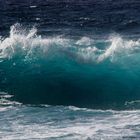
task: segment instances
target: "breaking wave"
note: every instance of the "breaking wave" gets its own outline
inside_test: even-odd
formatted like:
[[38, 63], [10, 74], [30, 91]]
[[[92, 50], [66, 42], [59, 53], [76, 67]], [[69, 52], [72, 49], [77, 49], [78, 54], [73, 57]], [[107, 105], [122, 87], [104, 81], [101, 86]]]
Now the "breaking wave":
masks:
[[140, 80], [140, 69], [139, 65], [140, 53], [140, 39], [127, 39], [118, 35], [111, 35], [107, 38], [94, 38], [89, 37], [73, 38], [64, 37], [63, 35], [59, 36], [41, 37], [43, 36], [37, 34], [37, 28], [27, 29], [20, 24], [16, 24], [11, 27], [9, 37], [1, 37], [0, 42], [0, 90], [10, 93], [13, 97], [12, 98], [23, 103], [35, 103], [43, 104], [41, 103], [64, 105], [71, 105], [96, 108], [122, 108], [122, 106], [129, 109], [132, 102], [136, 104], [132, 108], [138, 107], [137, 102], [140, 98], [139, 94], [140, 90], [139, 84]]
[[41, 37], [41, 35], [37, 35], [37, 29], [35, 28], [29, 29], [23, 28], [20, 24], [16, 24], [12, 26], [11, 27], [10, 34], [8, 38], [1, 37], [0, 42], [0, 54], [1, 62], [3, 58], [8, 58], [8, 59], [13, 57], [19, 53], [23, 54], [25, 58], [29, 56], [32, 56], [33, 54], [42, 53], [37, 55], [47, 55], [48, 52], [52, 49], [54, 49], [64, 51], [63, 53], [69, 53], [75, 55], [75, 57], [81, 57], [86, 60], [91, 60], [95, 62], [100, 62], [106, 60], [108, 57], [111, 60], [117, 59], [118, 55], [128, 56], [128, 57], [134, 53], [139, 51], [140, 49], [140, 40], [126, 40], [121, 37], [118, 35], [113, 35], [108, 38], [109, 39], [102, 40], [96, 39], [92, 39], [88, 37], [83, 37], [79, 40], [73, 39], [64, 38], [63, 36], [50, 37], [46, 38]]

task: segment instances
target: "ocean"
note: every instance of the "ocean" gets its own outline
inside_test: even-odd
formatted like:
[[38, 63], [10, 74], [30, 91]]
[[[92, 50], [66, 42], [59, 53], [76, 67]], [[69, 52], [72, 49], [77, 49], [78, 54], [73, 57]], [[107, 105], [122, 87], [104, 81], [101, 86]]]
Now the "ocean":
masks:
[[0, 0], [0, 139], [3, 140], [124, 140], [140, 140], [140, 60], [140, 0], [80, 0], [13, 0]]

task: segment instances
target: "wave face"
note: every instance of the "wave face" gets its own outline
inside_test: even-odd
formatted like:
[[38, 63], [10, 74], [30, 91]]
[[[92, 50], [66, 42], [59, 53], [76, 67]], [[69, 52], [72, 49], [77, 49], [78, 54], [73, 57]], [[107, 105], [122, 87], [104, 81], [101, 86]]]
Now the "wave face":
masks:
[[53, 36], [43, 37], [37, 34], [37, 28], [28, 29], [24, 28], [19, 24], [14, 24], [11, 28], [9, 37], [1, 37], [0, 42], [0, 90], [13, 95], [12, 99], [25, 104], [45, 104], [45, 103], [53, 105], [72, 105], [81, 107], [100, 108], [115, 108], [119, 109], [126, 108], [139, 108], [140, 90], [139, 82], [140, 82], [140, 41], [139, 39], [126, 39], [119, 35], [111, 35], [107, 38], [90, 38], [85, 36], [78, 38], [71, 38], [60, 36]]

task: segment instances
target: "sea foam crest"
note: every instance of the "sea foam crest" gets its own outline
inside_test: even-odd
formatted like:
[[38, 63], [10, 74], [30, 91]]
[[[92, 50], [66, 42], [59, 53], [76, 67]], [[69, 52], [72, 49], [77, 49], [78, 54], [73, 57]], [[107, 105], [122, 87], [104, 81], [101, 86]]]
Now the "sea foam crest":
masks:
[[113, 59], [114, 57], [119, 54], [119, 55], [123, 54], [121, 55], [129, 55], [135, 51], [140, 49], [140, 40], [135, 41], [131, 40], [125, 40], [123, 39], [119, 36], [114, 36], [116, 37], [112, 37], [108, 40], [112, 43], [111, 44], [105, 51], [104, 49], [104, 53], [99, 56], [98, 59], [99, 62], [104, 60], [105, 59], [110, 57], [113, 61]]
[[12, 26], [11, 27], [10, 33], [9, 37], [5, 38], [6, 39], [1, 38], [0, 41], [0, 58], [10, 58], [15, 54], [20, 51], [20, 52], [24, 52], [27, 56], [28, 55], [36, 48], [38, 48], [44, 53], [46, 53], [49, 48], [54, 44], [60, 46], [64, 46], [67, 42], [67, 40], [65, 39], [63, 39], [58, 36], [53, 38], [49, 38], [45, 39], [40, 36], [37, 35], [37, 29], [35, 28], [33, 28], [29, 30], [24, 29], [21, 25], [17, 24], [16, 24]]
[[[33, 53], [38, 53], [38, 51], [46, 55], [49, 49], [54, 49], [58, 48], [61, 51], [67, 55], [74, 57], [78, 57], [82, 58], [86, 61], [91, 60], [98, 63], [103, 61], [107, 59], [109, 59], [112, 61], [120, 57], [121, 56], [128, 56], [137, 52], [139, 52], [140, 48], [140, 40], [130, 40], [124, 39], [118, 35], [119, 36], [112, 36], [108, 38], [110, 39], [100, 40], [95, 40], [88, 37], [83, 37], [78, 40], [74, 39], [68, 39], [61, 36], [43, 38], [39, 35], [37, 35], [37, 29], [35, 28], [28, 30], [24, 28], [19, 24], [14, 24], [16, 25], [11, 26], [10, 34], [9, 37], [5, 38], [0, 37], [0, 57], [1, 61], [5, 58], [11, 58], [18, 53], [19, 54], [23, 54], [26, 56], [28, 56]], [[102, 46], [102, 47], [97, 46], [101, 42]], [[75, 54], [73, 55], [68, 55], [70, 54]]]

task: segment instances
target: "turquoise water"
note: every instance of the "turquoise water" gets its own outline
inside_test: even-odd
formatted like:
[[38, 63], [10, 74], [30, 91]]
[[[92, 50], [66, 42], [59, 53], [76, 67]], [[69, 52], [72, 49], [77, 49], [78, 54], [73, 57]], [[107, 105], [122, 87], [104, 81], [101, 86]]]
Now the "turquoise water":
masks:
[[[1, 51], [0, 55], [1, 63], [0, 61], [1, 69], [1, 91], [9, 93], [13, 96], [12, 100], [27, 104], [39, 104], [62, 105], [72, 105], [80, 107], [85, 107], [99, 109], [139, 109], [139, 83], [140, 79], [139, 77], [140, 73], [139, 62], [139, 57], [140, 43], [139, 39], [132, 39], [124, 38], [118, 35], [111, 35], [105, 39], [97, 39], [86, 37], [82, 37], [78, 39], [66, 38], [62, 36], [48, 37], [42, 37], [37, 34], [37, 29], [34, 28], [27, 30], [17, 23], [11, 27], [10, 36], [1, 40]], [[130, 105], [132, 101], [134, 104]]]

